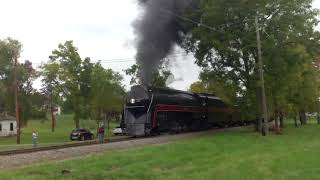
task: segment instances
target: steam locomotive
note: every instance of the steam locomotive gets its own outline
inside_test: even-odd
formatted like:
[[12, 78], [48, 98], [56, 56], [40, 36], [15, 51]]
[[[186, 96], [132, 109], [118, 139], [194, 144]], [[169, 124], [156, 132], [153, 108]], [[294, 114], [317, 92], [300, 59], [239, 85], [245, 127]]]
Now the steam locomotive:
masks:
[[149, 87], [141, 85], [137, 85], [132, 87], [128, 95], [120, 126], [128, 136], [141, 136], [161, 133], [162, 132], [174, 132], [178, 133], [184, 131], [194, 131], [208, 129], [214, 127], [220, 127], [238, 125], [243, 123], [237, 115], [219, 98], [213, 95], [205, 94], [192, 93], [173, 89]]

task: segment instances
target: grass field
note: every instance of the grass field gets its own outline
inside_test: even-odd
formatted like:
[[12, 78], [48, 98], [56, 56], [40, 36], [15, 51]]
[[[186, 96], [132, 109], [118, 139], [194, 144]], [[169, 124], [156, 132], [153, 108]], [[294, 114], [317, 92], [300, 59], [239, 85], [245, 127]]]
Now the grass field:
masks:
[[[16, 146], [16, 137], [0, 137], [0, 151], [2, 150], [15, 149], [31, 147], [31, 139], [32, 129], [36, 129], [38, 131], [39, 137], [38, 141], [40, 146], [47, 146], [51, 144], [58, 144], [63, 143], [70, 142], [69, 136], [71, 131], [76, 127], [73, 120], [73, 115], [68, 114], [66, 115], [62, 115], [57, 117], [55, 132], [51, 132], [51, 121], [49, 120], [44, 121], [38, 120], [32, 120], [28, 121], [28, 126], [22, 129], [21, 140], [21, 144]], [[97, 126], [96, 121], [92, 120], [82, 120], [80, 124], [81, 127], [86, 128], [91, 130], [95, 135]], [[117, 123], [111, 123], [111, 129], [117, 125]], [[109, 136], [112, 134], [110, 133], [107, 135]]]
[[[299, 180], [304, 179], [320, 179], [320, 158], [319, 154], [320, 144], [319, 138], [320, 132], [320, 126], [314, 124], [296, 128], [289, 124], [283, 135], [272, 135], [265, 137], [253, 133], [251, 129], [246, 129], [236, 132], [228, 132], [216, 134], [211, 136], [198, 139], [186, 140], [171, 144], [151, 146], [129, 150], [116, 152], [110, 152], [81, 159], [56, 162], [30, 167], [24, 169], [5, 171], [0, 172], [1, 179], [114, 179], [242, 179], [246, 180], [253, 179], [295, 179]], [[64, 175], [60, 174], [62, 170], [71, 170], [70, 174]]]

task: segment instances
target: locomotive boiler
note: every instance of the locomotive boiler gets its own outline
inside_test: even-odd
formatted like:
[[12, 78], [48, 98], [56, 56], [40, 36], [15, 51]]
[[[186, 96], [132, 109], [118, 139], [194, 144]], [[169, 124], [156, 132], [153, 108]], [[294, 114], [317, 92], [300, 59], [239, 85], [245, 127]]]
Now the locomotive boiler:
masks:
[[163, 132], [174, 132], [178, 133], [184, 131], [196, 131], [216, 127], [229, 126], [237, 123], [230, 108], [219, 98], [213, 95], [193, 93], [166, 88], [161, 88], [149, 87], [141, 85], [132, 86], [127, 98], [123, 113], [123, 117], [121, 121], [121, 128], [125, 130], [125, 134], [132, 136], [140, 136], [153, 134], [157, 134]]

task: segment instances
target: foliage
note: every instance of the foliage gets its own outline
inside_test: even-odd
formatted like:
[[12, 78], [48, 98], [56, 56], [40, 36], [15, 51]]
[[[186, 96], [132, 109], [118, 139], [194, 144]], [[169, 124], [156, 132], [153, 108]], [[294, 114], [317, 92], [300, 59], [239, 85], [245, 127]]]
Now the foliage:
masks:
[[[63, 105], [74, 112], [74, 118], [77, 129], [80, 125], [80, 119], [89, 119], [91, 114], [95, 118], [102, 116], [98, 113], [107, 112], [117, 112], [121, 111], [124, 94], [124, 88], [121, 83], [123, 77], [118, 73], [116, 73], [110, 69], [104, 69], [100, 63], [92, 63], [89, 57], [82, 60], [78, 52], [78, 49], [74, 46], [72, 41], [67, 41], [63, 44], [59, 44], [58, 49], [53, 51], [49, 62], [43, 66], [43, 72], [44, 80], [43, 78], [44, 87], [43, 92], [54, 99], [56, 103]], [[64, 102], [60, 102], [60, 99], [64, 99]]]
[[0, 85], [1, 89], [0, 102], [0, 111], [6, 111], [12, 113], [15, 111], [14, 104], [13, 87], [14, 71], [13, 72], [14, 66], [14, 59], [19, 57], [22, 45], [21, 44], [21, 43], [16, 40], [9, 38], [2, 40], [0, 38]]
[[[191, 31], [186, 37], [183, 46], [186, 50], [195, 53], [196, 63], [204, 69], [200, 78], [201, 82], [208, 88], [210, 84], [215, 87], [210, 89], [210, 93], [214, 93], [222, 97], [233, 104], [238, 104], [248, 113], [248, 117], [255, 117], [259, 111], [259, 88], [261, 84], [257, 77], [257, 46], [256, 36], [255, 17], [258, 17], [262, 39], [262, 44], [266, 90], [269, 113], [272, 117], [275, 111], [286, 111], [294, 109], [308, 111], [313, 111], [317, 97], [317, 92], [319, 84], [312, 82], [317, 82], [319, 71], [315, 69], [314, 62], [319, 54], [319, 45], [320, 33], [314, 29], [318, 22], [317, 17], [318, 11], [312, 9], [311, 0], [291, 1], [279, 1], [275, 0], [269, 1], [248, 0], [244, 1], [224, 1], [214, 0], [210, 1], [201, 1], [198, 11], [188, 14], [191, 19], [199, 19], [201, 23], [198, 26], [187, 24]], [[209, 29], [204, 27], [202, 24], [213, 27]]]
[[32, 118], [44, 118], [46, 113], [44, 109], [43, 110], [44, 100], [44, 96], [35, 89], [33, 87], [33, 82], [37, 77], [38, 79], [38, 72], [34, 69], [32, 64], [30, 61], [26, 60], [23, 64], [19, 64], [18, 68], [18, 72], [19, 90], [19, 99], [21, 106], [21, 115], [24, 126], [28, 122], [26, 121]]
[[[22, 46], [19, 41], [9, 38], [0, 41], [0, 111], [5, 111], [11, 114], [15, 114], [15, 107], [14, 84], [14, 71], [15, 59], [19, 58]], [[42, 96], [33, 88], [33, 82], [38, 76], [38, 74], [30, 61], [26, 60], [24, 63], [17, 63], [16, 69], [17, 73], [17, 78], [19, 94], [18, 94], [20, 105], [20, 111], [21, 115], [22, 125], [26, 125], [28, 119], [45, 115], [41, 108], [43, 104], [41, 101]]]
[[58, 76], [60, 68], [59, 69], [59, 64], [54, 62], [50, 62], [46, 64], [44, 64], [41, 68], [41, 72], [43, 88], [41, 89], [42, 93], [46, 96], [47, 101], [51, 101], [46, 103], [48, 106], [50, 102], [54, 104], [57, 103], [59, 95], [60, 89], [60, 83], [58, 78], [60, 78]]
[[[166, 63], [164, 62], [162, 62], [163, 66], [161, 66], [159, 71], [154, 72], [153, 75], [152, 81], [150, 85], [156, 87], [167, 87], [166, 81], [167, 81], [170, 75], [172, 75], [171, 71], [166, 67]], [[139, 67], [136, 63], [129, 68], [125, 70], [126, 75], [132, 76], [131, 77], [130, 85], [136, 84], [140, 84], [139, 77], [138, 78]]]
[[190, 85], [190, 91], [198, 93], [206, 93], [213, 94], [221, 98], [225, 102], [230, 105], [237, 105], [237, 94], [239, 91], [238, 87], [236, 85], [232, 84], [234, 82], [230, 81], [226, 81], [218, 76], [212, 71], [204, 70], [200, 75], [200, 77], [201, 81], [196, 82]]
[[93, 114], [95, 114], [96, 119], [101, 119], [102, 113], [121, 112], [123, 108], [122, 104], [123, 105], [125, 94], [124, 88], [121, 82], [122, 82], [123, 78], [120, 74], [115, 72], [110, 69], [105, 69], [98, 63], [94, 65], [91, 76], [91, 82], [90, 86], [92, 90], [90, 92], [90, 103]]
[[63, 95], [72, 105], [72, 109], [75, 114], [74, 118], [77, 129], [80, 125], [79, 126], [79, 122], [81, 118], [88, 118], [90, 111], [88, 103], [89, 101], [88, 91], [90, 82], [90, 76], [92, 69], [93, 65], [90, 61], [90, 58], [86, 58], [82, 60], [78, 52], [78, 49], [73, 45], [73, 41], [67, 41], [63, 44], [59, 44], [58, 49], [54, 50], [51, 55], [49, 64], [45, 65], [47, 72], [46, 77], [43, 82], [48, 84], [44, 86], [47, 87], [46, 91], [50, 92], [55, 88], [56, 91], [58, 84], [60, 91]]

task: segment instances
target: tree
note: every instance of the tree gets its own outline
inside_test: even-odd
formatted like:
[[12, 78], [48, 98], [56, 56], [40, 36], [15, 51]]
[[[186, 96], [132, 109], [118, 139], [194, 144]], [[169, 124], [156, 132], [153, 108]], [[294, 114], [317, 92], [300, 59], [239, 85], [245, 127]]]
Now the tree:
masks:
[[54, 62], [50, 62], [46, 64], [44, 64], [41, 68], [41, 74], [43, 78], [41, 81], [42, 81], [43, 87], [41, 90], [43, 95], [45, 95], [46, 99], [46, 107], [50, 109], [52, 122], [52, 132], [54, 132], [55, 128], [55, 117], [54, 113], [56, 104], [58, 104], [59, 99], [60, 87], [60, 83], [58, 75], [59, 73], [60, 67], [58, 63]]
[[20, 123], [24, 126], [28, 125], [27, 124], [27, 122], [30, 118], [34, 118], [34, 115], [40, 116], [38, 115], [43, 114], [41, 108], [43, 104], [43, 102], [41, 103], [36, 100], [39, 98], [43, 98], [41, 97], [36, 97], [39, 95], [36, 90], [36, 89], [33, 88], [33, 81], [38, 77], [38, 73], [37, 72], [33, 67], [32, 63], [30, 61], [26, 60], [24, 63], [18, 64], [17, 69], [18, 73], [19, 91], [19, 95], [21, 118], [22, 122]]
[[237, 86], [233, 85], [231, 81], [225, 81], [217, 76], [215, 76], [214, 72], [204, 70], [204, 71], [200, 73], [200, 81], [191, 84], [190, 89], [192, 92], [199, 93], [206, 93], [213, 94], [219, 97], [225, 102], [230, 105], [233, 106], [237, 105], [237, 92], [239, 92]]
[[6, 38], [8, 39], [0, 40], [0, 85], [3, 89], [0, 91], [4, 94], [0, 95], [0, 111], [6, 111], [12, 114], [14, 114], [15, 110], [14, 101], [14, 91], [13, 87], [14, 71], [13, 72], [14, 66], [14, 59], [15, 57], [19, 57], [22, 45], [19, 41], [10, 38]]
[[[150, 85], [156, 87], [167, 87], [167, 86], [166, 82], [170, 75], [172, 75], [171, 71], [170, 71], [165, 65], [160, 67], [160, 70], [153, 73], [153, 77]], [[139, 67], [136, 63], [129, 68], [125, 70], [126, 75], [132, 76], [131, 77], [130, 85], [136, 84], [140, 84], [141, 83], [138, 76]], [[165, 64], [164, 62], [163, 64]]]
[[60, 82], [61, 92], [68, 101], [70, 101], [72, 107], [71, 107], [74, 112], [74, 119], [77, 129], [80, 125], [80, 118], [87, 118], [89, 114], [90, 110], [88, 104], [89, 93], [88, 92], [90, 81], [90, 76], [88, 76], [91, 72], [93, 66], [91, 62], [90, 63], [90, 58], [86, 58], [82, 60], [78, 52], [78, 49], [73, 45], [73, 41], [67, 41], [63, 44], [59, 44], [58, 49], [54, 50], [49, 58], [50, 58], [50, 63], [55, 63], [59, 64], [59, 73], [58, 78]]
[[8, 39], [0, 40], [0, 90], [0, 111], [4, 111], [10, 114], [15, 114], [15, 86], [14, 81], [16, 77], [17, 82], [19, 105], [18, 109], [20, 126], [26, 126], [28, 120], [35, 117], [40, 118], [43, 114], [41, 107], [42, 107], [41, 96], [33, 87], [33, 81], [38, 77], [38, 73], [34, 68], [31, 62], [27, 60], [22, 63], [17, 62], [15, 66], [15, 59], [19, 57], [21, 50], [22, 46], [20, 42], [10, 38], [6, 38]]
[[[260, 99], [259, 91], [260, 83], [257, 77], [257, 63], [256, 32], [254, 24], [255, 17], [257, 16], [262, 28], [262, 42], [263, 52], [262, 57], [265, 63], [263, 68], [266, 76], [267, 97], [269, 112], [272, 118], [275, 111], [282, 112], [286, 110], [286, 104], [289, 104], [288, 96], [288, 88], [295, 87], [303, 87], [313, 92], [314, 87], [305, 84], [301, 84], [302, 81], [295, 81], [293, 77], [297, 70], [301, 76], [305, 70], [312, 71], [312, 61], [319, 53], [319, 33], [314, 29], [318, 21], [316, 17], [318, 12], [312, 9], [311, 0], [293, 1], [265, 1], [250, 0], [244, 1], [222, 1], [214, 0], [212, 1], [201, 1], [198, 11], [195, 11], [189, 14], [189, 18], [200, 21], [200, 24], [196, 25], [186, 23], [191, 32], [186, 37], [183, 46], [186, 50], [195, 53], [196, 63], [203, 68], [206, 74], [212, 74], [207, 78], [220, 82], [231, 84], [236, 93], [236, 98], [230, 98], [242, 106], [249, 113], [249, 117], [253, 117], [261, 114], [258, 106]], [[205, 28], [202, 24], [209, 26], [213, 28]], [[299, 54], [294, 56], [298, 54], [290, 50], [295, 49]], [[216, 83], [217, 86], [223, 87], [223, 85]], [[310, 106], [315, 101], [309, 101]], [[285, 77], [290, 77], [290, 81]], [[311, 95], [309, 98], [314, 99]]]
[[[96, 119], [98, 120], [105, 119], [103, 120], [110, 119], [116, 112], [119, 113], [123, 110], [123, 104], [125, 95], [125, 91], [123, 86], [121, 82], [122, 82], [123, 78], [120, 74], [115, 72], [110, 69], [105, 69], [98, 63], [94, 65], [92, 71], [90, 84], [91, 90], [89, 94], [90, 100], [91, 109]], [[109, 129], [109, 124], [108, 127]]]

